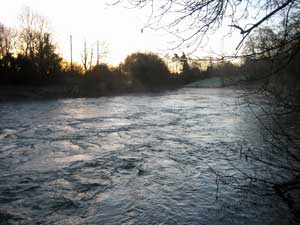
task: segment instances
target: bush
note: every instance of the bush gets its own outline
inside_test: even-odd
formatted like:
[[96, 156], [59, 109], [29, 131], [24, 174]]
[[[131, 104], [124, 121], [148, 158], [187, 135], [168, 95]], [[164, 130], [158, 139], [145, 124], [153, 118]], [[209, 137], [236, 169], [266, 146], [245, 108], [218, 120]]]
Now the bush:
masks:
[[84, 78], [84, 88], [86, 93], [94, 95], [101, 93], [104, 94], [114, 92], [122, 92], [126, 84], [126, 80], [124, 76], [119, 70], [115, 68], [111, 68], [106, 64], [100, 64], [96, 66], [91, 70], [87, 71], [87, 72]]
[[125, 60], [123, 67], [124, 72], [133, 79], [133, 82], [139, 82], [144, 86], [150, 88], [159, 88], [167, 86], [172, 83], [171, 75], [166, 65], [162, 59], [158, 56], [152, 53], [135, 53], [128, 56]]

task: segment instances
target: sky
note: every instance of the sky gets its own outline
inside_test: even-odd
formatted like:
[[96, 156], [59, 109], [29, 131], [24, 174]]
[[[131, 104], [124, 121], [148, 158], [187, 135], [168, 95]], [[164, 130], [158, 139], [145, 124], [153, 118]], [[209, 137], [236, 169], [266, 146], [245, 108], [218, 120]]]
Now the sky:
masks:
[[[106, 5], [110, 0], [75, 0], [71, 1], [63, 0], [0, 0], [0, 21], [7, 26], [17, 27], [19, 23], [19, 16], [25, 7], [30, 7], [31, 10], [47, 18], [50, 24], [50, 30], [54, 35], [54, 40], [57, 44], [61, 55], [68, 61], [70, 61], [70, 35], [72, 35], [73, 41], [73, 60], [81, 63], [81, 56], [84, 46], [84, 41], [86, 40], [88, 48], [93, 48], [96, 52], [97, 41], [109, 43], [109, 53], [107, 57], [104, 61], [109, 63], [115, 65], [124, 60], [127, 55], [134, 52], [139, 52], [150, 51], [164, 55], [170, 52], [172, 37], [166, 36], [163, 32], [147, 29], [141, 32], [141, 30], [147, 22], [149, 15], [148, 11], [137, 9], [128, 9], [121, 6], [112, 6]], [[240, 39], [240, 35], [235, 35], [224, 39], [224, 33], [221, 29], [219, 32], [212, 36], [203, 48], [199, 48], [193, 55], [200, 57], [214, 53], [228, 55], [232, 54]], [[172, 50], [171, 54], [175, 53]]]

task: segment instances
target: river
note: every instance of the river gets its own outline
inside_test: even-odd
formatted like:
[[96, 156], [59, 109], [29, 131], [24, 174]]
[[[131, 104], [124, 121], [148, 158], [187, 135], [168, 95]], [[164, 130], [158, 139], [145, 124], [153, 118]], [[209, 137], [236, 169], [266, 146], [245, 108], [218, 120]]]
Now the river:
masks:
[[[246, 91], [227, 88], [219, 89], [206, 89], [186, 88], [175, 91], [156, 94], [129, 95], [113, 97], [70, 99], [28, 102], [0, 103], [0, 224], [173, 224], [279, 224], [296, 224], [295, 219], [285, 203], [276, 195], [260, 198], [222, 184], [217, 188], [215, 175], [210, 168], [224, 171], [228, 165], [222, 156], [228, 150], [227, 146], [234, 148], [245, 142], [253, 148], [259, 148], [264, 145], [259, 131], [260, 127], [249, 109], [245, 105], [237, 103], [244, 100], [239, 96]], [[245, 195], [253, 200], [252, 202], [246, 201]]]

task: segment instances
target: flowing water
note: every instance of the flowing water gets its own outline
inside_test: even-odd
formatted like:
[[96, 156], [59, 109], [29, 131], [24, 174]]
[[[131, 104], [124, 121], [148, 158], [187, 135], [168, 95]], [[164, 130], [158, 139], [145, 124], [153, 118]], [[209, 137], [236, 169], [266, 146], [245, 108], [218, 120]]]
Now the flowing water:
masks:
[[234, 148], [245, 141], [253, 147], [259, 148], [264, 144], [254, 117], [244, 105], [237, 104], [241, 91], [226, 89], [194, 89], [190, 88], [167, 93], [81, 99], [54, 100], [50, 101], [15, 103], [1, 103], [0, 111], [0, 224], [173, 224], [291, 224], [295, 222], [289, 208], [275, 194], [262, 199], [256, 196], [251, 197], [252, 203], [245, 201], [245, 195], [251, 195], [223, 185], [217, 189], [216, 177], [210, 168], [226, 170], [227, 163], [221, 156], [228, 150], [227, 146]]

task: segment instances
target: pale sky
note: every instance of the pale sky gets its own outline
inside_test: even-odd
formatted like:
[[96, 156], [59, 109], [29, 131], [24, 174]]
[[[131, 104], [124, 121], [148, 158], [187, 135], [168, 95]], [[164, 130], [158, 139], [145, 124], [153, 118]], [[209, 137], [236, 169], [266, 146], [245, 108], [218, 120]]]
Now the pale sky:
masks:
[[[81, 54], [83, 50], [84, 40], [87, 40], [87, 48], [94, 48], [95, 53], [97, 40], [101, 41], [107, 41], [110, 45], [110, 51], [108, 56], [106, 62], [116, 65], [123, 60], [128, 54], [139, 51], [151, 51], [157, 53], [166, 54], [171, 47], [169, 43], [173, 39], [159, 31], [154, 31], [147, 29], [142, 33], [141, 30], [146, 23], [148, 18], [148, 12], [141, 10], [126, 9], [120, 6], [109, 7], [104, 3], [110, 0], [39, 0], [0, 0], [0, 21], [6, 25], [17, 27], [19, 23], [18, 18], [24, 7], [29, 7], [35, 12], [43, 16], [47, 17], [55, 40], [59, 47], [59, 51], [66, 60], [70, 61], [69, 36], [72, 35], [73, 39], [73, 57], [74, 61], [81, 62]], [[200, 48], [194, 54], [198, 56], [208, 55], [214, 52], [218, 54], [232, 54], [240, 39], [237, 31], [233, 37], [223, 39], [223, 33], [221, 29], [217, 34], [213, 35], [204, 48]], [[180, 54], [182, 50], [177, 51]]]

